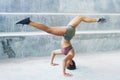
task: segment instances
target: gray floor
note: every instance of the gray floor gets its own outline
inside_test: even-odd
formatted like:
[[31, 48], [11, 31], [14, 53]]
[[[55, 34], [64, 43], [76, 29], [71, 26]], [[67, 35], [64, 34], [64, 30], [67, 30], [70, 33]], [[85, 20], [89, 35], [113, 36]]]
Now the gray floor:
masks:
[[67, 72], [71, 73], [74, 75], [71, 77], [64, 77], [62, 74], [62, 64], [61, 66], [63, 56], [58, 56], [55, 58], [55, 62], [60, 64], [59, 65], [59, 66], [54, 67], [49, 65], [49, 63], [50, 57], [36, 57], [20, 59], [16, 59], [0, 60], [0, 80], [120, 80], [120, 53], [119, 53], [120, 51], [115, 51], [115, 52], [97, 53], [81, 54], [77, 54], [74, 59], [75, 60], [77, 65], [77, 69], [73, 71], [71, 71], [67, 70]]

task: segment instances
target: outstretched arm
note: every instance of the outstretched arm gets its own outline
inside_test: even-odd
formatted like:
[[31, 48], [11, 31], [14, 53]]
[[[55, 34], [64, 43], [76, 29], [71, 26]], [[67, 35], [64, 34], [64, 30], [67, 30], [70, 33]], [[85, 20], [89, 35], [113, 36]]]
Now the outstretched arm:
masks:
[[72, 76], [72, 74], [68, 73], [66, 73], [67, 61], [72, 60], [71, 57], [71, 55], [66, 55], [63, 60], [63, 75], [66, 76]]
[[60, 49], [52, 51], [51, 56], [50, 64], [53, 66], [59, 65], [55, 63], [54, 64], [54, 59], [56, 55], [58, 55], [62, 53], [61, 50], [62, 49]]

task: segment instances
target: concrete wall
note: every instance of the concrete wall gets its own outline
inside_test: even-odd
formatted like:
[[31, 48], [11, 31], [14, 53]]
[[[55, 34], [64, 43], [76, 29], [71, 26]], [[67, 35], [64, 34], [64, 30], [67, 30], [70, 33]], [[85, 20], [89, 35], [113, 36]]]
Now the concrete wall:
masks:
[[[46, 56], [50, 55], [52, 50], [59, 49], [61, 48], [60, 41], [62, 37], [55, 36], [51, 35], [41, 35], [39, 36], [25, 36], [19, 37], [21, 36], [11, 37], [0, 37], [0, 56], [1, 54], [0, 58], [6, 58], [21, 57], [38, 56]], [[94, 34], [82, 35], [76, 34], [76, 36], [71, 40], [72, 44], [75, 49], [75, 53], [77, 54], [80, 53], [78, 54], [88, 53], [97, 52], [95, 53], [100, 52], [109, 51], [120, 50], [120, 34]], [[3, 45], [3, 41], [5, 44], [7, 45]]]
[[0, 12], [58, 12], [56, 13], [61, 12], [65, 12], [80, 13], [118, 13], [120, 12], [119, 7], [120, 9], [120, 1], [118, 0], [26, 0], [28, 1], [24, 0], [0, 0]]
[[[107, 22], [103, 24], [99, 23], [87, 23], [83, 22], [78, 26], [77, 31], [82, 31], [89, 30], [87, 31], [94, 30], [92, 31], [101, 30], [118, 30], [120, 29], [119, 24], [120, 26], [120, 15], [99, 15], [101, 13], [119, 13], [120, 11], [120, 1], [118, 0], [0, 0], [0, 32], [34, 32], [38, 31], [41, 32], [41, 30], [36, 29], [36, 28], [25, 25], [25, 26], [14, 24], [18, 21], [24, 18], [29, 17], [34, 21], [40, 22], [49, 26], [63, 26], [68, 24], [70, 20], [74, 18], [78, 13], [80, 14], [89, 13], [95, 14], [97, 13], [98, 15], [87, 15], [85, 16], [94, 17], [99, 17], [97, 18], [103, 17], [107, 19]], [[60, 41], [62, 37], [59, 37], [51, 35], [44, 35], [46, 36], [41, 35], [39, 36], [21, 36], [11, 37], [13, 36], [5, 37], [0, 36], [0, 58], [8, 58], [19, 57], [38, 56], [43, 56], [50, 55], [50, 52], [55, 49], [61, 48], [60, 45]], [[88, 53], [101, 51], [105, 51], [120, 50], [120, 34], [105, 34], [95, 35], [97, 34], [89, 35], [79, 35], [77, 34], [72, 41], [76, 53]], [[46, 15], [42, 14], [23, 14], [26, 13], [46, 13]], [[54, 14], [56, 13], [64, 13], [67, 15], [62, 14], [60, 15]], [[69, 15], [69, 13], [72, 13], [77, 14], [75, 15]], [[54, 13], [53, 15], [49, 15], [49, 13]], [[18, 13], [24, 13], [22, 14], [17, 14]], [[16, 14], [12, 14], [12, 13], [16, 13]]]

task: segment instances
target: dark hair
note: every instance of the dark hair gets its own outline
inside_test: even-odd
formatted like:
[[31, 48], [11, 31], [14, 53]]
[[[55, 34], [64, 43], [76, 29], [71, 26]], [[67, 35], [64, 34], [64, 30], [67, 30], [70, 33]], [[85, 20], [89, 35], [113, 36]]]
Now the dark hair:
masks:
[[76, 69], [76, 65], [74, 60], [72, 60], [72, 65], [70, 65], [66, 68], [70, 70], [75, 70]]

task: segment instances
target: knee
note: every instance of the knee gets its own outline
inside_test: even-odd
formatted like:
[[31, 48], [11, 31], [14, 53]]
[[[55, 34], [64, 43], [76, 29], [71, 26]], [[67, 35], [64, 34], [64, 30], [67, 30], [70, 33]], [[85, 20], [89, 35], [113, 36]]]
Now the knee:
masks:
[[47, 33], [51, 33], [52, 32], [51, 29], [47, 29], [46, 31]]
[[76, 16], [81, 20], [83, 20], [85, 17], [86, 16]]

